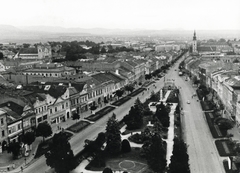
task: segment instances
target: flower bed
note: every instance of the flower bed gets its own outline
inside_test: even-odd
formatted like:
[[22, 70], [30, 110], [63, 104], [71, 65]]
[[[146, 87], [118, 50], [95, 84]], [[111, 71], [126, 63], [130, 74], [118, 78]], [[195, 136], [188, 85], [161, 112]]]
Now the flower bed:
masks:
[[90, 121], [95, 121], [99, 119], [110, 112], [115, 109], [115, 107], [109, 106], [106, 107], [100, 110], [94, 114], [93, 114], [88, 117], [84, 119], [86, 119]]
[[80, 121], [76, 123], [66, 129], [67, 130], [71, 131], [75, 133], [78, 133], [79, 132], [88, 126], [90, 123], [86, 121]]
[[223, 140], [216, 140], [215, 143], [220, 156], [224, 157], [229, 156], [235, 156], [236, 154], [233, 150], [233, 146], [231, 141], [229, 140], [225, 140], [225, 139]]
[[176, 89], [172, 91], [171, 91], [166, 101], [168, 103], [179, 103], [178, 94], [179, 91]]
[[222, 130], [218, 128], [218, 126], [214, 124], [214, 115], [213, 117], [209, 114], [211, 113], [205, 113], [205, 116], [210, 130], [213, 137], [214, 138], [218, 138], [225, 137], [227, 135], [227, 131]]
[[136, 90], [128, 95], [128, 96], [133, 97], [137, 95], [143, 91], [147, 89], [144, 88], [140, 88]]
[[125, 97], [124, 97], [120, 99], [113, 103], [112, 104], [112, 105], [117, 106], [119, 106], [123, 104], [132, 98], [127, 96]]

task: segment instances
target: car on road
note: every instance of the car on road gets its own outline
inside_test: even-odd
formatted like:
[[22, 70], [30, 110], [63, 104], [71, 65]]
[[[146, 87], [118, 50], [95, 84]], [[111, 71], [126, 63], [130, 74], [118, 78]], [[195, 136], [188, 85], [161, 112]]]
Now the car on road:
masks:
[[191, 101], [187, 100], [187, 104], [190, 104], [190, 102]]

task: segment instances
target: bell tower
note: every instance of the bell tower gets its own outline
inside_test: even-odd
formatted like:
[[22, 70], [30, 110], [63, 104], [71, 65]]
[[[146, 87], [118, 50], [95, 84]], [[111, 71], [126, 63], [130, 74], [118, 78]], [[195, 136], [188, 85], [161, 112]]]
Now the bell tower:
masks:
[[197, 42], [196, 33], [194, 29], [194, 33], [192, 45], [192, 51], [193, 53], [197, 53]]

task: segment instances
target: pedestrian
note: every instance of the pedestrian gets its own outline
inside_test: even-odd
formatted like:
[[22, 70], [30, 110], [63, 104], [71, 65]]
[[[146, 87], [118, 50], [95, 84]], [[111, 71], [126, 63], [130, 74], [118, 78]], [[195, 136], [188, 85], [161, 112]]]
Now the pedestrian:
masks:
[[23, 172], [23, 167], [21, 165], [21, 172]]
[[15, 163], [13, 163], [12, 166], [13, 169], [15, 169]]

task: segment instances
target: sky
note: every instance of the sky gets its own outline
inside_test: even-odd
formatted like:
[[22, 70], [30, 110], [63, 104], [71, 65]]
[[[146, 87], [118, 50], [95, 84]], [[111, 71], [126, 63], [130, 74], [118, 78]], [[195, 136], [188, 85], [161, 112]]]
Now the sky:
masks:
[[240, 0], [5, 0], [1, 0], [0, 20], [0, 24], [16, 26], [59, 26], [67, 28], [77, 27], [84, 28], [134, 29], [149, 29], [154, 30], [169, 29], [200, 30], [240, 30]]

